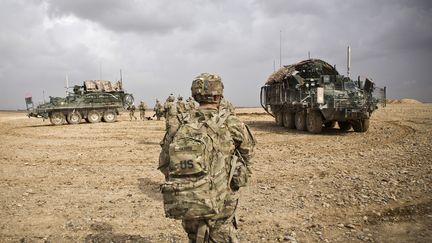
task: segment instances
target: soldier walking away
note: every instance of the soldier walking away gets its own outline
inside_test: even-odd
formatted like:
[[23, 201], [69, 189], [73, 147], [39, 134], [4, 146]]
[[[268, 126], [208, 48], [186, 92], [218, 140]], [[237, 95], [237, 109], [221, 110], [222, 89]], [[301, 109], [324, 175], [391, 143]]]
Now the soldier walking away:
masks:
[[178, 126], [178, 121], [176, 104], [174, 103], [175, 99], [174, 95], [172, 93], [167, 99], [165, 103], [163, 108], [164, 110], [164, 114], [166, 122], [166, 131], [170, 134], [172, 134], [177, 130]]
[[126, 109], [129, 110], [129, 113], [130, 121], [132, 121], [134, 117], [135, 120], [137, 120], [137, 118], [134, 114], [136, 108], [135, 105], [131, 104], [133, 105], [131, 105]]
[[146, 107], [144, 102], [142, 101], [141, 101], [139, 106], [140, 116], [140, 120], [145, 120], [145, 111]]
[[219, 107], [223, 94], [223, 84], [220, 77], [214, 74], [204, 73], [195, 78], [192, 84], [192, 95], [199, 104], [198, 109], [180, 123], [176, 132], [171, 134], [167, 132], [164, 139], [161, 143], [162, 149], [160, 155], [158, 168], [165, 176], [166, 181], [161, 187], [166, 217], [182, 220], [182, 226], [187, 233], [190, 242], [200, 243], [207, 242], [227, 242], [235, 243], [239, 242], [235, 213], [238, 202], [240, 188], [246, 186], [251, 172], [250, 168], [253, 149], [255, 145], [255, 141], [247, 126], [227, 109]]
[[158, 101], [160, 100], [156, 99], [156, 103], [154, 109], [153, 108], [155, 115], [154, 113], [153, 117], [156, 116], [158, 121], [159, 119], [160, 121], [160, 119], [163, 115], [164, 110], [162, 104]]
[[189, 97], [187, 100], [187, 106], [186, 106], [188, 111], [190, 112], [196, 109], [197, 106], [196, 103], [192, 97]]
[[224, 98], [222, 98], [220, 103], [220, 107], [221, 109], [225, 109], [230, 112], [234, 115], [235, 115], [235, 109], [232, 103], [227, 100]]
[[184, 116], [187, 111], [186, 104], [183, 100], [183, 97], [182, 96], [178, 96], [176, 104], [177, 111], [179, 118], [179, 119], [183, 119]]

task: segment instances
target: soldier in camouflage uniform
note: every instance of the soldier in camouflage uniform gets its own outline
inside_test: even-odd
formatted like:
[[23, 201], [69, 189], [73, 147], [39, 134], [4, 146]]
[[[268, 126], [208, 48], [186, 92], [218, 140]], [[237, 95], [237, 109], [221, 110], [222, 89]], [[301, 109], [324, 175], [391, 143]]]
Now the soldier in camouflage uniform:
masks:
[[160, 119], [163, 115], [163, 107], [161, 103], [160, 103], [158, 99], [156, 99], [156, 103], [154, 109], [153, 109], [155, 113], [154, 116], [158, 117], [157, 118], [157, 120], [161, 120]]
[[185, 113], [187, 109], [186, 108], [186, 104], [183, 100], [183, 97], [182, 96], [178, 96], [176, 105], [178, 113]]
[[141, 101], [139, 106], [140, 116], [140, 120], [145, 120], [145, 111], [146, 107], [144, 102], [142, 101]]
[[164, 110], [164, 114], [166, 122], [166, 131], [170, 134], [174, 134], [178, 127], [179, 122], [178, 121], [176, 104], [174, 103], [175, 99], [175, 97], [171, 94], [167, 99], [165, 103], [163, 108]]
[[[229, 130], [227, 140], [232, 144], [233, 148], [228, 156], [233, 157], [238, 156], [239, 160], [234, 167], [231, 166], [227, 168], [232, 172], [232, 176], [226, 178], [229, 187], [223, 208], [216, 216], [206, 219], [182, 219], [182, 225], [188, 235], [189, 241], [193, 243], [210, 242], [217, 242], [238, 243], [239, 239], [235, 214], [239, 198], [238, 191], [240, 187], [246, 186], [250, 172], [251, 161], [253, 149], [255, 145], [255, 141], [247, 126], [225, 107], [222, 107], [220, 103], [223, 96], [223, 84], [220, 77], [215, 74], [204, 73], [196, 77], [192, 84], [192, 94], [194, 98], [200, 105], [195, 111], [191, 113], [191, 119], [197, 119], [194, 121], [217, 120], [223, 120], [223, 127]], [[168, 182], [170, 179], [170, 161], [169, 142], [174, 141], [173, 138], [167, 138], [171, 135], [167, 133], [165, 140], [161, 143], [162, 149], [159, 162], [159, 169], [165, 176]], [[181, 130], [182, 123], [179, 127]], [[202, 230], [204, 226], [205, 230]]]
[[129, 112], [130, 121], [132, 121], [134, 117], [135, 120], [137, 120], [137, 118], [134, 114], [135, 109], [136, 109], [135, 105], [134, 106], [133, 104], [126, 109], [130, 111]]
[[235, 115], [235, 109], [231, 102], [230, 102], [224, 98], [222, 98], [220, 103], [220, 107], [227, 110], [231, 113]]
[[193, 98], [191, 97], [190, 96], [187, 100], [187, 105], [186, 107], [188, 111], [192, 111], [196, 109], [196, 104]]
[[186, 104], [183, 100], [183, 97], [182, 96], [178, 96], [176, 104], [177, 112], [178, 115], [180, 120], [182, 120], [184, 118], [185, 114], [187, 111]]

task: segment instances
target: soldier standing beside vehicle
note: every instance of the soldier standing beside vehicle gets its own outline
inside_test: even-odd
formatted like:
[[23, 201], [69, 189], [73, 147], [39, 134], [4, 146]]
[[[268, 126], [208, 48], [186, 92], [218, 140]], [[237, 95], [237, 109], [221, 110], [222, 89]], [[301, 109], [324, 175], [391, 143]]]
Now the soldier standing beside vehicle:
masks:
[[132, 121], [134, 117], [135, 120], [137, 120], [137, 118], [134, 114], [136, 108], [134, 104], [131, 105], [126, 109], [129, 110], [129, 113], [130, 121]]
[[145, 120], [145, 111], [146, 107], [144, 102], [142, 101], [141, 101], [139, 106], [140, 116], [140, 120]]
[[182, 225], [188, 235], [189, 241], [198, 243], [205, 242], [239, 242], [235, 213], [238, 202], [238, 191], [240, 187], [246, 186], [250, 172], [251, 160], [255, 141], [247, 126], [239, 120], [236, 116], [220, 105], [223, 93], [223, 83], [218, 75], [203, 73], [195, 78], [192, 84], [192, 95], [200, 105], [191, 115], [181, 122], [176, 132], [172, 136], [167, 132], [163, 141], [159, 164], [159, 170], [165, 175], [166, 181], [161, 187], [164, 201], [165, 216], [182, 220]]
[[153, 117], [156, 116], [158, 121], [159, 119], [160, 121], [160, 119], [163, 115], [163, 107], [161, 103], [160, 103], [158, 99], [156, 99], [156, 103], [154, 109], [153, 109], [155, 113], [153, 116]]

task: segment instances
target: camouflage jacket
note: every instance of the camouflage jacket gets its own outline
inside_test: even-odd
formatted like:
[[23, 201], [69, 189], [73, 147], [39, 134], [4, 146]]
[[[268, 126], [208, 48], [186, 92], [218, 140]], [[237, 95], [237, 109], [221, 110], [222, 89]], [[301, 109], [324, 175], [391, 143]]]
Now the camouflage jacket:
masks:
[[176, 106], [174, 102], [166, 102], [164, 105], [164, 115], [166, 119], [169, 119], [177, 116], [177, 110]]
[[[253, 148], [254, 148], [256, 142], [252, 134], [247, 126], [234, 115], [226, 109], [206, 108], [199, 108], [190, 115], [195, 117], [191, 119], [208, 119], [215, 116], [228, 116], [224, 123], [228, 128], [230, 132], [235, 148], [235, 152], [238, 157], [239, 155], [239, 160], [237, 164], [236, 169], [238, 173], [243, 173], [243, 175], [248, 177], [250, 173], [250, 167], [252, 163]], [[166, 177], [168, 173], [169, 156], [168, 151], [169, 145], [173, 138], [170, 136], [175, 136], [175, 133], [173, 134], [166, 133], [164, 138], [161, 144], [162, 149], [160, 155], [159, 162], [159, 166], [158, 168]]]
[[194, 101], [191, 99], [190, 98], [187, 102], [187, 103], [186, 107], [188, 111], [192, 111], [196, 109], [197, 105], [196, 105], [195, 101]]
[[184, 101], [177, 101], [176, 105], [177, 109], [178, 114], [179, 113], [183, 113], [187, 111], [186, 105]]
[[144, 105], [143, 103], [139, 105], [139, 110], [141, 111], [145, 111], [146, 108], [145, 103]]
[[155, 105], [154, 109], [153, 110], [157, 113], [162, 113], [163, 111], [163, 107], [161, 103], [157, 102]]
[[131, 112], [135, 111], [136, 107], [133, 105], [131, 106], [130, 106], [126, 109], [129, 110]]

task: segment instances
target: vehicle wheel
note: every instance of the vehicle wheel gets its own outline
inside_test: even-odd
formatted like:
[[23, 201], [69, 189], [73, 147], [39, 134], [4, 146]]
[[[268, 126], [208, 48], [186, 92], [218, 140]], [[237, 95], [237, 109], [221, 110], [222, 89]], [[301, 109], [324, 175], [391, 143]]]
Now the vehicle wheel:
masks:
[[325, 122], [324, 125], [325, 128], [334, 128], [336, 124], [336, 121], [328, 121], [330, 122]]
[[79, 124], [81, 121], [82, 117], [80, 113], [76, 111], [74, 112], [70, 112], [67, 117], [67, 122], [70, 124]]
[[289, 129], [291, 129], [295, 128], [294, 113], [290, 112], [284, 112], [283, 115], [283, 126]]
[[312, 133], [320, 133], [322, 129], [323, 124], [322, 119], [321, 113], [319, 111], [315, 110], [310, 112], [309, 112], [306, 117], [306, 122], [307, 130]]
[[117, 115], [115, 111], [111, 110], [108, 110], [104, 112], [103, 117], [103, 121], [108, 123], [115, 122], [117, 117]]
[[276, 123], [278, 126], [283, 126], [283, 114], [282, 112], [278, 112], [274, 114]]
[[65, 121], [65, 117], [63, 113], [61, 112], [54, 112], [49, 116], [51, 124], [56, 125], [62, 125]]
[[305, 131], [306, 129], [306, 114], [305, 116], [304, 112], [296, 112], [295, 115], [295, 126], [297, 130], [301, 131]]
[[370, 123], [369, 119], [361, 119], [354, 122], [353, 122], [352, 126], [355, 132], [362, 132], [362, 133], [367, 131], [369, 127], [369, 123]]
[[101, 121], [101, 115], [98, 111], [94, 110], [93, 110], [89, 112], [88, 111], [87, 117], [87, 121], [90, 123], [97, 123]]
[[352, 126], [350, 122], [346, 121], [338, 121], [338, 124], [340, 128], [340, 130], [345, 131], [346, 131], [350, 130]]

